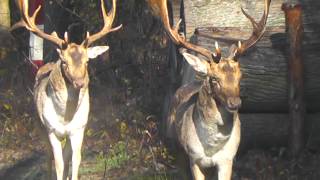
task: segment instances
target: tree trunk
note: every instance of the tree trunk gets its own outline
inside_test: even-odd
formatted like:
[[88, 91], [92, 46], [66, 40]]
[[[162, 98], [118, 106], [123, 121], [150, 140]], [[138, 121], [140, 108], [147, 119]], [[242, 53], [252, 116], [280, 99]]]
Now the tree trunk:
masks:
[[[16, 50], [16, 45], [14, 39], [11, 34], [8, 30], [9, 29], [11, 25], [10, 16], [9, 0], [1, 0], [0, 3], [0, 47], [0, 61], [2, 60], [9, 59], [9, 56], [13, 54], [11, 53]], [[1, 67], [0, 69], [1, 71]]]
[[0, 28], [6, 29], [10, 27], [11, 26], [10, 15], [9, 0], [1, 0], [0, 3]]
[[301, 48], [302, 38], [303, 32], [302, 21], [301, 17], [302, 9], [301, 5], [287, 3], [283, 4], [282, 8], [285, 13], [286, 17], [286, 30], [288, 39], [289, 47], [287, 51], [288, 57], [288, 66], [289, 70], [288, 77], [288, 83], [289, 105], [289, 112], [291, 123], [289, 142], [290, 151], [292, 155], [296, 157], [300, 152], [304, 145], [304, 122], [305, 112], [304, 91], [303, 70], [303, 66], [301, 52], [302, 54]]

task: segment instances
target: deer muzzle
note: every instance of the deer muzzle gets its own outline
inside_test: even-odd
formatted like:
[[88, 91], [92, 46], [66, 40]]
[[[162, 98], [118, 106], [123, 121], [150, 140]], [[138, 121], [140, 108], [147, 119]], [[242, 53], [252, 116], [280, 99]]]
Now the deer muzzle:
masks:
[[73, 84], [74, 88], [78, 89], [82, 89], [80, 88], [84, 87], [85, 83], [85, 80], [83, 79], [77, 79], [73, 81]]
[[229, 97], [227, 100], [227, 109], [230, 111], [234, 111], [238, 110], [241, 106], [241, 99], [238, 97]]

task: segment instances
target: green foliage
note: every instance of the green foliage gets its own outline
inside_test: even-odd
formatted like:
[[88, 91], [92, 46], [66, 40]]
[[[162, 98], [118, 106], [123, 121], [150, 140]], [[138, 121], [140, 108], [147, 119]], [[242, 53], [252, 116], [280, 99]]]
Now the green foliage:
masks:
[[100, 162], [99, 164], [103, 163], [108, 168], [106, 169], [119, 168], [127, 162], [130, 158], [126, 150], [126, 143], [122, 141], [118, 141], [113, 147], [112, 145], [107, 155], [106, 156], [102, 153], [100, 153], [97, 157], [97, 161]]
[[127, 152], [126, 147], [126, 143], [122, 141], [119, 141], [112, 146], [111, 145], [109, 150], [106, 154], [102, 152], [100, 152], [95, 158], [95, 166], [86, 167], [82, 167], [80, 170], [81, 174], [85, 174], [98, 172], [102, 172], [106, 170], [123, 167], [128, 161], [130, 157]]

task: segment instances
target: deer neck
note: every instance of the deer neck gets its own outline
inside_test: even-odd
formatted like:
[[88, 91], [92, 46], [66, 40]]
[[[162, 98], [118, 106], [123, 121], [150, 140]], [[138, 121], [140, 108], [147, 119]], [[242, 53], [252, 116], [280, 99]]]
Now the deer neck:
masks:
[[204, 86], [199, 92], [196, 102], [193, 115], [193, 121], [195, 125], [198, 137], [204, 149], [205, 154], [208, 156], [212, 156], [223, 147], [230, 137], [232, 131], [233, 123], [233, 113], [228, 112], [217, 100], [215, 100], [213, 95], [208, 92], [208, 86]]
[[233, 113], [231, 113], [225, 109], [223, 105], [217, 100], [215, 98], [213, 94], [209, 93], [209, 87], [205, 85], [204, 85], [202, 89], [199, 92], [196, 104], [197, 113], [202, 122], [209, 126], [217, 126], [215, 125], [223, 126], [229, 124], [229, 122], [232, 122], [233, 118]]
[[65, 122], [67, 122], [71, 121], [74, 114], [77, 110], [82, 101], [83, 96], [84, 97], [85, 93], [87, 93], [88, 89], [89, 78], [87, 76], [86, 80], [86, 84], [83, 88], [79, 89], [74, 88], [70, 82], [68, 80], [62, 71], [61, 60], [57, 60], [56, 66], [52, 71], [49, 76], [49, 89], [50, 87], [52, 93], [51, 97], [55, 105], [57, 110], [64, 116]]

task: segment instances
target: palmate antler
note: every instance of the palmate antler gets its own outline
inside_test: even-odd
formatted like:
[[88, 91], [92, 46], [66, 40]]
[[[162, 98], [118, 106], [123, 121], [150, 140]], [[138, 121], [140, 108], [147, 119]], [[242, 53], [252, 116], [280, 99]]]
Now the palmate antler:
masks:
[[[24, 27], [38, 36], [51, 42], [55, 44], [61, 49], [65, 46], [64, 45], [68, 44], [68, 36], [65, 32], [64, 39], [60, 39], [54, 31], [51, 35], [44, 32], [37, 27], [35, 23], [35, 20], [41, 8], [41, 6], [38, 7], [30, 18], [29, 14], [28, 16], [29, 9], [28, 4], [28, 0], [18, 0], [18, 5], [20, 9], [21, 15], [21, 19], [18, 23], [14, 24], [11, 28], [11, 30], [13, 30], [20, 27]], [[106, 11], [105, 7], [104, 0], [101, 0], [101, 9], [103, 16], [104, 22], [104, 26], [100, 31], [93, 35], [90, 35], [87, 31], [87, 35], [86, 38], [82, 44], [87, 47], [91, 45], [92, 43], [101, 38], [109, 33], [117, 30], [121, 28], [123, 26], [121, 25], [115, 28], [112, 28], [112, 23], [113, 23], [116, 12], [116, 0], [112, 0], [113, 4], [113, 6], [112, 10], [108, 13]]]
[[[186, 41], [184, 36], [180, 35], [178, 31], [181, 19], [173, 29], [171, 26], [169, 20], [167, 4], [167, 0], [148, 0], [151, 7], [157, 10], [163, 22], [165, 28], [173, 42], [176, 44], [201, 54], [206, 57], [209, 61], [214, 60], [215, 62], [221, 58], [221, 52], [219, 48], [216, 42], [216, 52], [213, 52], [200, 46], [198, 46]], [[242, 13], [251, 21], [253, 28], [252, 36], [248, 39], [238, 43], [238, 47], [234, 53], [235, 55], [244, 53], [247, 49], [251, 47], [258, 42], [258, 41], [262, 36], [265, 30], [267, 19], [269, 12], [269, 7], [272, 0], [265, 0], [264, 13], [258, 24], [249, 14], [247, 14], [241, 7]]]

